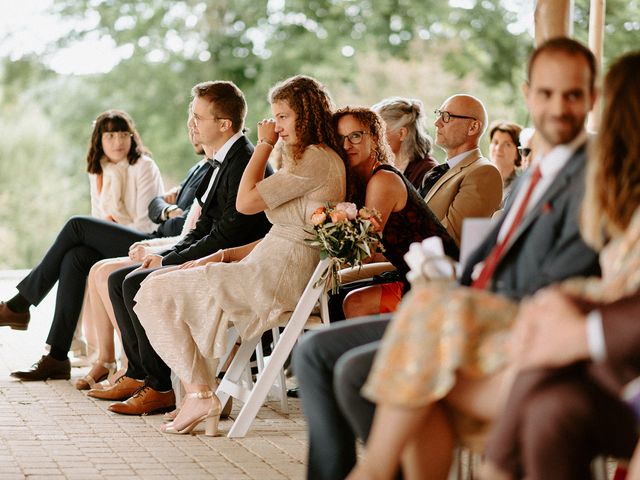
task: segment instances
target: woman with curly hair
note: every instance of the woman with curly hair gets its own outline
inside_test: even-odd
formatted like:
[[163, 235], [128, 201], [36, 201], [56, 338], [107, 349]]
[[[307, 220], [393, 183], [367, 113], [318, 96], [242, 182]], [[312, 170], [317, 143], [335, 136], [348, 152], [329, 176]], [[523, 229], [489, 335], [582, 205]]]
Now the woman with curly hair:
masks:
[[393, 155], [385, 138], [385, 125], [381, 117], [371, 109], [348, 107], [336, 111], [334, 121], [349, 162], [349, 174], [350, 200], [357, 205], [377, 210], [381, 214], [382, 241], [385, 256], [376, 260], [389, 261], [396, 269], [394, 275], [381, 284], [355, 290], [346, 297], [344, 303], [344, 312], [347, 318], [377, 313], [393, 312], [408, 286], [404, 278], [409, 269], [403, 258], [408, 251], [411, 243], [420, 241], [431, 236], [439, 236], [443, 241], [445, 252], [453, 258], [458, 258], [458, 248], [456, 243], [427, 205], [410, 182], [391, 164]]
[[[332, 104], [328, 91], [315, 78], [296, 76], [275, 85], [269, 96], [274, 119], [258, 122], [258, 143], [241, 179], [236, 202], [237, 210], [243, 214], [253, 214], [264, 211], [273, 226], [264, 239], [246, 246], [222, 250], [201, 259], [184, 264], [178, 269], [150, 275], [142, 284], [136, 298], [135, 310], [155, 350], [180, 378], [187, 392], [184, 403], [174, 420], [162, 429], [167, 433], [189, 433], [201, 422], [206, 421], [206, 434], [214, 435], [221, 410], [219, 399], [213, 393], [218, 361], [225, 352], [227, 329], [234, 325], [243, 339], [259, 337], [264, 331], [287, 322], [319, 260], [319, 250], [305, 242], [312, 227], [310, 216], [316, 208], [326, 203], [343, 201], [346, 193], [345, 161], [336, 153], [336, 137], [332, 123]], [[265, 167], [269, 159], [281, 161], [282, 169], [265, 179]]]

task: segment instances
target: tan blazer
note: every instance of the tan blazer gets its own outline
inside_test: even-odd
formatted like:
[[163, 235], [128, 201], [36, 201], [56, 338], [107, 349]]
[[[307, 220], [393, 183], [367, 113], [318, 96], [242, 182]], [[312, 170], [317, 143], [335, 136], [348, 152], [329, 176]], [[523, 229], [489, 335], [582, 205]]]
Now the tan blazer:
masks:
[[501, 176], [497, 168], [482, 156], [479, 149], [474, 149], [457, 165], [445, 173], [428, 192], [425, 198], [427, 204], [459, 245], [461, 237], [463, 219], [469, 217], [489, 217], [501, 207], [503, 182]]

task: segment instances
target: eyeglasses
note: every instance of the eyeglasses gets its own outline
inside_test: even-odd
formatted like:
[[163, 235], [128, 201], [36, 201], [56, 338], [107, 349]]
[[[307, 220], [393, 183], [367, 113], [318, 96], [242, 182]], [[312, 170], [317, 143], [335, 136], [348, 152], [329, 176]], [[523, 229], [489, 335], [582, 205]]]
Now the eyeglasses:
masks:
[[444, 123], [449, 123], [450, 119], [452, 118], [471, 119], [477, 121], [475, 117], [459, 115], [453, 114], [447, 111], [444, 111], [437, 109], [433, 111], [437, 118], [441, 118]]
[[133, 133], [120, 131], [121, 132], [104, 132], [102, 135], [103, 140], [116, 140], [114, 139], [123, 140], [130, 139], [133, 135], [131, 134]]
[[220, 120], [231, 120], [230, 118], [224, 117], [216, 117], [218, 116], [210, 117], [203, 117], [194, 112], [192, 112], [192, 116], [195, 124], [197, 126], [199, 122], [202, 122], [210, 120], [215, 120], [213, 121]]
[[368, 132], [362, 131], [355, 131], [343, 136], [339, 136], [339, 141], [340, 145], [344, 144], [345, 139], [349, 141], [352, 145], [356, 145], [361, 143], [363, 139], [363, 136], [369, 134]]
[[517, 146], [518, 151], [522, 154], [521, 155], [525, 157], [531, 154], [532, 150], [531, 148], [527, 147], [523, 147], [519, 146], [518, 148]]

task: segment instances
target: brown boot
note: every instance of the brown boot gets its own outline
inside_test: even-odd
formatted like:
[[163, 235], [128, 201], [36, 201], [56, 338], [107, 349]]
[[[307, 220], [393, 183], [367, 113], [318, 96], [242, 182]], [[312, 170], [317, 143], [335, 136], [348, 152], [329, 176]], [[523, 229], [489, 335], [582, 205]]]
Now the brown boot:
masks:
[[160, 392], [148, 386], [144, 386], [137, 391], [132, 397], [125, 401], [111, 404], [107, 409], [113, 412], [128, 415], [146, 415], [167, 412], [175, 409], [175, 396], [173, 390], [165, 392]]
[[35, 364], [31, 370], [25, 371], [18, 371], [10, 373], [12, 377], [25, 381], [45, 381], [49, 379], [70, 379], [70, 372], [71, 368], [69, 359], [62, 360], [57, 360], [49, 355], [43, 355], [39, 361]]
[[144, 386], [144, 380], [137, 380], [126, 376], [122, 376], [117, 380], [115, 384], [110, 387], [103, 389], [92, 389], [88, 391], [87, 395], [95, 398], [114, 401], [126, 400], [132, 396], [139, 389]]

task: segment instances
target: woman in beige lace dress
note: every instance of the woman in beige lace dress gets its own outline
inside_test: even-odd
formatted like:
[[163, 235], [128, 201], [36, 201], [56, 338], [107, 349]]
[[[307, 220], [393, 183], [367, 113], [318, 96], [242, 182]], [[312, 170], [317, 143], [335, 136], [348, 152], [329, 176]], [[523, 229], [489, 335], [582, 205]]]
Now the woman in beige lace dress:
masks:
[[[336, 152], [336, 136], [331, 123], [332, 103], [326, 88], [310, 77], [295, 76], [277, 85], [269, 93], [274, 120], [264, 120], [258, 124], [258, 144], [241, 180], [236, 205], [239, 212], [250, 215], [264, 210], [273, 226], [264, 239], [247, 246], [221, 251], [177, 269], [150, 276], [142, 285], [136, 299], [136, 311], [153, 347], [183, 382], [187, 394], [178, 416], [162, 430], [168, 433], [187, 433], [206, 419], [206, 434], [214, 434], [220, 411], [220, 402], [212, 392], [218, 360], [224, 353], [227, 328], [235, 326], [242, 338], [255, 338], [274, 326], [286, 323], [319, 260], [319, 252], [304, 241], [309, 237], [311, 212], [324, 203], [343, 201], [346, 191], [345, 163]], [[268, 159], [281, 162], [282, 168], [275, 174], [265, 179], [264, 170]]]

